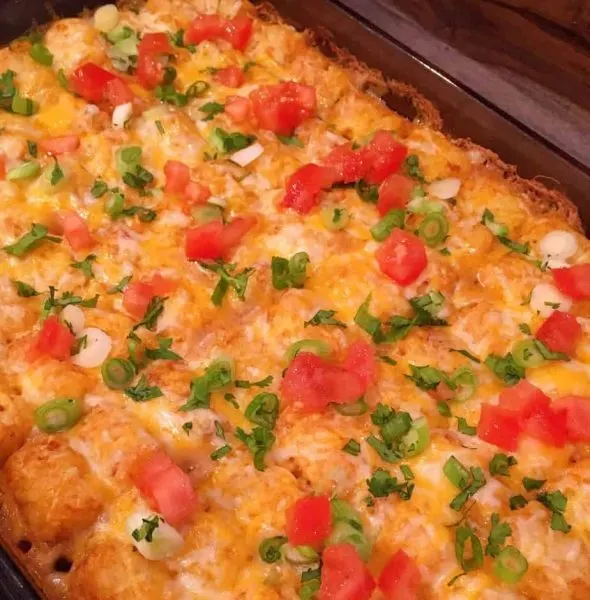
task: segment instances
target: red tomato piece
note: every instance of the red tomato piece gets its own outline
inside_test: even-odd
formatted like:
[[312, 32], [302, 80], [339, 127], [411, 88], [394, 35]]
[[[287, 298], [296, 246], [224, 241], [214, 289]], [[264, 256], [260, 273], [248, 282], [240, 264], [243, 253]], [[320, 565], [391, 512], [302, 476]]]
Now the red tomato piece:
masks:
[[241, 240], [246, 234], [251, 229], [256, 225], [257, 219], [251, 215], [247, 217], [239, 217], [235, 218], [229, 223], [225, 225], [221, 237], [221, 242], [224, 248], [224, 253], [228, 253], [232, 249], [239, 244]]
[[366, 153], [363, 149], [354, 151], [351, 144], [343, 144], [333, 149], [324, 160], [324, 165], [331, 167], [336, 173], [336, 181], [344, 183], [353, 183], [363, 178], [367, 171]]
[[215, 75], [215, 81], [227, 87], [231, 87], [236, 88], [241, 87], [244, 83], [245, 77], [242, 69], [236, 66], [231, 66], [220, 70]]
[[525, 422], [523, 430], [524, 434], [539, 440], [550, 446], [562, 448], [565, 444], [567, 435], [567, 410], [550, 407], [535, 411]]
[[134, 477], [134, 483], [152, 507], [160, 513], [169, 524], [178, 525], [187, 520], [193, 513], [197, 504], [197, 497], [187, 474], [178, 467], [164, 452], [159, 451], [146, 460], [137, 471]]
[[331, 403], [343, 404], [356, 402], [363, 394], [365, 390], [365, 384], [359, 375], [340, 366], [333, 364], [314, 354], [306, 352], [302, 352], [293, 359], [288, 368], [281, 383], [281, 391], [285, 399], [291, 403], [301, 403], [304, 411], [311, 412], [322, 412]]
[[138, 46], [138, 54], [149, 54], [153, 55], [168, 54], [172, 54], [173, 50], [168, 37], [165, 33], [160, 32], [156, 33], [148, 33], [144, 34]]
[[206, 224], [188, 229], [185, 242], [185, 251], [186, 255], [189, 260], [214, 260], [224, 257], [225, 249], [221, 238], [223, 230], [223, 223], [219, 221], [214, 221]]
[[123, 293], [123, 306], [130, 314], [137, 318], [143, 317], [151, 300], [155, 294], [154, 289], [150, 283], [136, 281], [128, 284]]
[[542, 342], [553, 352], [563, 352], [570, 356], [574, 354], [576, 348], [582, 337], [582, 328], [575, 316], [568, 313], [556, 310], [551, 314], [536, 332], [535, 337]]
[[241, 51], [245, 49], [252, 35], [253, 27], [253, 22], [251, 18], [243, 14], [225, 22], [224, 30], [222, 36], [228, 42], [237, 50]]
[[193, 21], [184, 35], [184, 45], [197, 44], [207, 40], [213, 40], [220, 37], [224, 34], [225, 20], [217, 15], [198, 15]]
[[400, 229], [394, 229], [390, 236], [383, 242], [376, 252], [376, 257], [381, 271], [400, 286], [405, 286], [414, 282], [427, 266], [427, 257], [424, 244], [421, 239], [414, 235]]
[[189, 167], [180, 161], [168, 160], [164, 166], [164, 172], [166, 179], [164, 190], [165, 192], [170, 193], [180, 194], [184, 192], [190, 180], [190, 171]]
[[416, 600], [417, 596], [417, 592], [421, 582], [421, 577], [420, 572], [413, 559], [400, 549], [388, 561], [380, 575], [378, 582], [379, 587], [387, 600]]
[[406, 157], [408, 152], [407, 147], [396, 141], [391, 132], [385, 131], [377, 131], [372, 140], [365, 148], [369, 168], [364, 178], [368, 183], [375, 184], [381, 183], [389, 176], [397, 172], [401, 166]]
[[331, 529], [331, 514], [330, 501], [328, 496], [310, 496], [298, 499], [288, 510], [285, 530], [289, 543], [295, 546], [302, 545], [308, 545], [313, 547], [319, 551], [325, 539], [329, 536]]
[[151, 286], [152, 291], [152, 295], [159, 296], [165, 296], [174, 291], [177, 286], [177, 282], [164, 276], [159, 273], [154, 273], [147, 283]]
[[249, 99], [241, 96], [230, 96], [226, 99], [225, 108], [225, 112], [234, 123], [241, 123], [245, 121], [249, 118], [251, 111], [251, 103]]
[[79, 147], [80, 139], [78, 135], [68, 135], [59, 137], [47, 138], [40, 141], [39, 145], [42, 151], [46, 152], [53, 155], [58, 155], [75, 151]]
[[140, 84], [147, 89], [152, 89], [158, 86], [162, 81], [164, 74], [164, 68], [156, 55], [143, 53], [138, 55], [136, 75]]
[[555, 283], [559, 290], [566, 295], [574, 299], [590, 299], [590, 263], [585, 264], [579, 264], [569, 267], [552, 270]]
[[69, 81], [71, 90], [89, 102], [96, 104], [100, 103], [104, 98], [104, 94], [107, 82], [117, 78], [117, 76], [93, 63], [86, 63], [74, 71]]
[[373, 386], [377, 378], [377, 367], [376, 354], [374, 346], [363, 341], [357, 341], [348, 347], [342, 366], [349, 371], [355, 373], [362, 381], [366, 391]]
[[548, 410], [550, 406], [550, 398], [539, 389], [524, 379], [511, 387], [504, 388], [499, 395], [499, 406], [505, 409], [512, 411], [517, 414], [522, 425], [532, 415], [537, 412]]
[[488, 404], [482, 404], [480, 420], [477, 429], [478, 436], [483, 440], [504, 449], [514, 451], [517, 449], [521, 428], [518, 415], [513, 411], [501, 407]]
[[31, 357], [46, 356], [62, 361], [70, 359], [70, 353], [75, 337], [67, 326], [63, 323], [54, 315], [47, 318], [44, 322], [41, 331], [39, 332], [33, 345]]
[[307, 164], [300, 168], [291, 175], [287, 181], [285, 195], [281, 203], [281, 207], [291, 208], [300, 214], [305, 214], [311, 211], [319, 202], [319, 196], [321, 191], [331, 186], [334, 180], [334, 171], [329, 168], [320, 166], [313, 164]]
[[187, 185], [184, 191], [184, 198], [186, 202], [190, 205], [204, 204], [211, 196], [211, 192], [209, 188], [197, 182], [190, 181]]
[[321, 585], [318, 596], [318, 600], [369, 600], [375, 587], [375, 582], [373, 578], [355, 548], [351, 544], [341, 543], [340, 544], [330, 545], [324, 552], [322, 557], [323, 561], [321, 580]]
[[75, 251], [89, 248], [94, 245], [94, 241], [91, 235], [86, 221], [73, 211], [60, 211], [57, 216], [58, 221], [63, 229], [63, 233], [71, 247]]
[[305, 120], [315, 115], [317, 101], [314, 87], [292, 82], [286, 82], [277, 84], [261, 86], [249, 94], [254, 114], [258, 120], [260, 128], [269, 130], [279, 135], [291, 135], [296, 128]]
[[553, 403], [556, 409], [563, 409], [566, 413], [566, 427], [568, 440], [572, 442], [590, 442], [590, 398], [586, 397], [572, 395], [560, 398]]
[[125, 104], [133, 101], [135, 97], [133, 93], [128, 86], [126, 82], [119, 78], [115, 78], [106, 83], [104, 93], [104, 98], [109, 105], [113, 108], [122, 104]]
[[377, 209], [380, 215], [385, 216], [391, 209], [404, 209], [411, 198], [412, 193], [415, 187], [415, 183], [409, 178], [400, 174], [392, 174], [381, 185], [379, 191], [379, 196], [377, 204]]
[[6, 175], [6, 157], [4, 153], [0, 151], [0, 180], [4, 180]]

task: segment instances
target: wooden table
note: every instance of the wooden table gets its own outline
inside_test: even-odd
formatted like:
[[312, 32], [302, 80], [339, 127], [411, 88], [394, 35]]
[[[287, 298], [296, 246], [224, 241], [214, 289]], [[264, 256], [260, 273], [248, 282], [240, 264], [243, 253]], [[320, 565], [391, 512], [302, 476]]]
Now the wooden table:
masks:
[[590, 0], [338, 0], [343, 4], [384, 29], [397, 40], [519, 121], [568, 153], [574, 159], [590, 169]]

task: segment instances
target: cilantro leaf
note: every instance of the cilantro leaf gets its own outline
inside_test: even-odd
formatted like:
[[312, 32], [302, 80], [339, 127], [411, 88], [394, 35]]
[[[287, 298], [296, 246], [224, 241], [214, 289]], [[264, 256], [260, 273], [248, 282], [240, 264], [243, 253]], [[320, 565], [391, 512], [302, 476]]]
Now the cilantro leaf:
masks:
[[143, 402], [163, 396], [163, 394], [160, 388], [156, 386], [150, 386], [144, 374], [134, 387], [126, 388], [123, 393], [136, 402]]
[[333, 318], [337, 311], [334, 310], [320, 310], [309, 320], [304, 322], [304, 327], [311, 326], [318, 326], [323, 325], [330, 326], [334, 326], [342, 328], [347, 328], [347, 325], [341, 321], [337, 319]]
[[307, 266], [310, 262], [309, 255], [305, 252], [298, 252], [288, 259], [281, 257], [273, 256], [271, 260], [271, 270], [273, 287], [278, 290], [284, 290], [290, 288], [302, 288], [306, 278], [306, 272]]
[[159, 346], [157, 349], [147, 348], [145, 350], [145, 356], [151, 360], [182, 360], [182, 357], [170, 349], [173, 342], [173, 338], [162, 338], [157, 340]]
[[489, 464], [489, 470], [491, 475], [495, 476], [500, 475], [505, 476], [509, 476], [509, 468], [517, 464], [517, 459], [513, 456], [509, 456], [503, 453], [499, 453], [494, 455]]
[[76, 269], [81, 270], [84, 275], [87, 279], [94, 278], [94, 273], [92, 267], [92, 262], [96, 261], [96, 255], [90, 253], [84, 260], [72, 263], [70, 266]]
[[18, 296], [25, 298], [32, 297], [40, 295], [40, 292], [36, 291], [32, 286], [24, 282], [16, 280], [11, 280], [16, 289]]
[[252, 455], [255, 469], [259, 471], [264, 471], [266, 467], [264, 461], [266, 455], [272, 448], [276, 440], [276, 438], [270, 429], [263, 427], [256, 427], [252, 429], [251, 433], [246, 433], [242, 428], [238, 427], [235, 434], [237, 438], [245, 444]]
[[35, 223], [29, 232], [12, 244], [4, 246], [4, 251], [13, 256], [20, 257], [33, 250], [39, 246], [44, 241], [55, 243], [61, 243], [61, 238], [56, 236], [50, 235], [46, 227], [40, 224]]
[[221, 306], [225, 296], [230, 287], [235, 291], [238, 298], [243, 301], [245, 300], [245, 294], [250, 275], [254, 272], [254, 268], [247, 268], [240, 272], [234, 274], [235, 268], [235, 264], [225, 263], [219, 261], [212, 263], [198, 261], [198, 264], [204, 269], [216, 273], [220, 278], [212, 294], [211, 299], [215, 306]]
[[501, 521], [499, 516], [497, 513], [493, 513], [491, 517], [491, 529], [488, 538], [485, 554], [494, 557], [498, 556], [501, 550], [502, 545], [503, 545], [508, 537], [512, 535], [512, 530], [509, 524]]

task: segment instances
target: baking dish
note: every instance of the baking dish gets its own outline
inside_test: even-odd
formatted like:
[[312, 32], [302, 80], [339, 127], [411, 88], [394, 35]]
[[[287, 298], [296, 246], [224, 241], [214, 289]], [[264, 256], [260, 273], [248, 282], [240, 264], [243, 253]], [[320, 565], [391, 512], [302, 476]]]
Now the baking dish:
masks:
[[[298, 25], [318, 30], [327, 50], [334, 50], [323, 29], [328, 27], [333, 34], [336, 44], [348, 47], [353, 53], [372, 67], [378, 68], [388, 76], [415, 85], [430, 98], [439, 109], [450, 133], [457, 137], [470, 136], [474, 141], [497, 151], [505, 160], [521, 165], [521, 175], [531, 177], [541, 174], [563, 182], [559, 187], [577, 204], [586, 223], [590, 220], [582, 201], [584, 191], [590, 182], [587, 173], [567, 159], [559, 150], [547, 147], [530, 132], [526, 132], [487, 105], [483, 100], [469, 95], [464, 89], [430, 67], [406, 49], [399, 46], [381, 34], [369, 24], [357, 20], [336, 3], [324, 1], [311, 7], [278, 0], [274, 4], [281, 15]], [[0, 25], [4, 40], [14, 37], [35, 22], [42, 23], [53, 16], [42, 4], [6, 3], [0, 11], [2, 20]], [[34, 592], [20, 576], [8, 560], [3, 555], [0, 588], [4, 598], [34, 598]], [[414, 101], [413, 105], [391, 96], [391, 102], [395, 108], [407, 114], [416, 109], [419, 116], [436, 124], [439, 115], [429, 103], [401, 85], [394, 88], [401, 96]], [[55, 2], [54, 7], [61, 16], [74, 14], [83, 8], [79, 3]]]

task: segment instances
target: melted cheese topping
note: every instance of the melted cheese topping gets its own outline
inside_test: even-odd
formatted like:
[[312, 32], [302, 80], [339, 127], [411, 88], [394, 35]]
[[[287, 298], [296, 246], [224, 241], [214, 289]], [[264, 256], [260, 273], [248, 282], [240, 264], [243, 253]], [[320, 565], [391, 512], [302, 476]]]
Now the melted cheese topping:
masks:
[[[49, 68], [31, 60], [26, 41], [0, 51], [0, 71], [13, 70], [20, 93], [38, 103], [39, 109], [31, 118], [0, 111], [0, 146], [9, 169], [30, 158], [26, 142], [75, 133], [80, 139], [80, 149], [57, 158], [65, 176], [59, 186], [50, 186], [46, 177], [1, 182], [0, 231], [2, 245], [13, 243], [36, 223], [48, 223], [55, 210], [74, 210], [86, 220], [96, 242], [92, 279], [70, 265], [87, 257], [67, 244], [44, 243], [22, 258], [5, 255], [0, 263], [0, 382], [0, 462], [7, 461], [0, 477], [1, 523], [8, 540], [32, 539], [27, 565], [41, 576], [48, 597], [74, 600], [296, 598], [300, 572], [288, 563], [264, 564], [257, 551], [262, 539], [285, 532], [285, 510], [298, 498], [311, 493], [338, 495], [358, 509], [374, 549], [368, 567], [376, 576], [391, 554], [402, 547], [420, 566], [424, 598], [586, 598], [590, 589], [590, 468], [585, 447], [557, 449], [529, 440], [522, 443], [508, 477], [489, 475], [489, 462], [498, 449], [456, 431], [456, 420], [440, 416], [433, 398], [406, 379], [410, 364], [431, 365], [448, 372], [469, 364], [480, 380], [474, 396], [463, 404], [452, 403], [453, 413], [475, 426], [482, 402], [495, 402], [503, 384], [483, 366], [449, 350], [462, 348], [482, 359], [491, 353], [505, 354], [522, 335], [519, 325], [526, 322], [534, 332], [543, 319], [528, 301], [531, 291], [551, 284], [552, 277], [503, 245], [479, 222], [486, 207], [509, 229], [510, 238], [535, 247], [553, 230], [577, 236], [576, 258], [590, 255], [590, 244], [555, 214], [540, 214], [473, 153], [461, 150], [441, 134], [403, 120], [377, 99], [356, 89], [350, 74], [308, 46], [303, 35], [284, 25], [255, 20], [253, 38], [243, 53], [220, 41], [202, 42], [195, 53], [174, 46], [177, 85], [182, 89], [199, 79], [210, 88], [184, 108], [162, 103], [130, 77], [131, 89], [142, 100], [124, 127], [104, 111], [67, 92], [57, 81], [60, 68], [66, 76], [88, 60], [112, 70], [108, 43], [92, 25], [92, 18], [58, 20], [49, 27], [44, 42], [55, 59]], [[334, 232], [325, 228], [317, 210], [304, 217], [278, 208], [288, 178], [300, 165], [320, 160], [342, 141], [360, 141], [379, 128], [390, 130], [416, 155], [427, 182], [452, 179], [457, 202], [444, 204], [450, 227], [445, 253], [428, 247], [428, 268], [413, 285], [401, 289], [379, 270], [369, 229], [377, 220], [375, 209], [349, 188], [325, 191], [321, 204], [346, 207], [352, 217], [346, 229]], [[267, 391], [278, 393], [288, 345], [306, 336], [329, 341], [336, 356], [365, 333], [352, 322], [358, 308], [371, 292], [371, 312], [381, 318], [410, 314], [407, 299], [436, 290], [444, 294], [446, 327], [413, 329], [406, 339], [378, 349], [399, 362], [396, 366], [379, 363], [377, 385], [365, 396], [371, 412], [355, 418], [339, 416], [331, 409], [320, 415], [301, 414], [283, 405], [274, 433], [277, 439], [262, 472], [254, 469], [250, 453], [234, 434], [236, 428], [252, 429], [243, 412], [259, 389], [230, 388], [212, 394], [210, 407], [183, 412], [192, 379], [223, 353], [234, 358], [237, 378], [253, 381], [273, 376]], [[40, 314], [49, 286], [86, 298], [100, 295], [96, 307], [83, 307], [83, 327], [99, 329], [113, 341], [110, 356], [127, 357], [127, 336], [136, 321], [123, 308], [120, 294], [106, 293], [125, 276], [146, 281], [157, 272], [176, 281], [154, 331], [137, 331], [149, 348], [168, 336], [182, 361], [152, 361], [142, 373], [163, 395], [143, 403], [105, 387], [100, 370], [48, 359], [29, 364], [24, 353], [41, 324]], [[219, 308], [210, 301], [217, 278], [184, 257], [185, 230], [195, 223], [178, 196], [162, 192], [166, 161], [182, 161], [191, 168], [191, 178], [209, 186], [228, 219], [252, 213], [259, 221], [232, 256], [238, 270], [253, 267], [243, 302], [230, 291]], [[126, 524], [130, 516], [150, 510], [131, 481], [135, 460], [161, 445], [188, 473], [201, 501], [192, 522], [178, 528], [185, 542], [176, 556], [154, 563], [133, 552]], [[511, 542], [529, 561], [529, 571], [519, 584], [507, 586], [492, 575], [491, 561], [447, 585], [461, 571], [454, 554], [455, 530], [461, 516], [448, 505], [458, 492], [442, 472], [451, 454], [470, 467], [481, 467], [488, 481], [463, 517], [485, 544], [493, 512], [512, 526]], [[320, 113], [296, 131], [302, 147], [281, 144], [273, 134], [247, 124], [237, 128], [223, 112], [208, 122], [198, 108], [285, 79], [315, 86]], [[367, 480], [378, 467], [400, 476], [398, 467], [384, 462], [363, 440], [376, 430], [369, 415], [379, 402], [428, 420], [432, 439], [425, 453], [406, 461], [414, 473], [415, 490], [407, 502], [394, 494], [367, 504]], [[227, 17], [254, 8], [234, 0], [149, 0], [139, 13], [120, 11], [120, 22], [140, 33], [186, 29], [197, 13], [219, 13]], [[569, 394], [590, 396], [590, 351], [584, 341], [577, 360], [550, 363], [527, 373], [528, 379], [553, 397]], [[549, 510], [533, 500], [521, 512], [508, 509], [509, 496], [525, 493], [519, 480], [525, 476], [547, 480], [547, 489], [561, 489], [570, 499], [564, 516], [573, 527], [569, 534], [551, 530]], [[216, 127], [256, 135], [264, 153], [243, 168], [224, 160], [208, 160], [210, 132]], [[85, 404], [84, 418], [68, 432], [49, 438], [32, 426], [34, 408], [56, 397], [75, 397]], [[156, 178], [151, 196], [143, 196], [120, 180], [114, 153], [125, 146], [142, 147], [142, 164]], [[305, 251], [311, 259], [304, 288], [279, 292], [271, 286], [270, 259]], [[89, 193], [96, 178], [123, 190], [128, 205], [142, 205], [158, 213], [151, 223], [130, 216], [113, 221], [105, 211], [105, 200]], [[248, 65], [245, 85], [236, 90], [214, 83], [213, 71], [226, 65]], [[347, 328], [303, 326], [319, 309], [334, 309]], [[51, 561], [62, 553], [74, 561], [72, 574], [54, 574]], [[16, 295], [12, 280], [28, 283], [42, 295], [25, 298]], [[362, 443], [358, 457], [341, 451], [350, 438]], [[221, 460], [211, 461], [210, 454], [228, 442], [233, 450]], [[38, 158], [44, 170], [52, 170], [55, 161], [41, 152]], [[582, 302], [573, 309], [579, 317], [590, 317]], [[218, 437], [217, 423], [225, 428], [226, 442]]]

